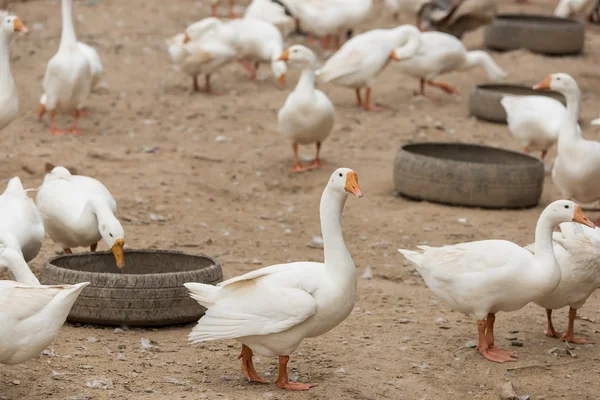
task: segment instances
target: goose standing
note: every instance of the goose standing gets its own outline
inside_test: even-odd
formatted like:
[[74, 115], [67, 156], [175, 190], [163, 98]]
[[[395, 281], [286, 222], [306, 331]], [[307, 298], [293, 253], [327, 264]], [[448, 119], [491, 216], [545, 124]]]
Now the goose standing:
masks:
[[402, 254], [414, 265], [434, 294], [453, 309], [466, 314], [475, 314], [478, 328], [478, 352], [489, 361], [500, 362], [513, 361], [516, 356], [514, 352], [503, 350], [495, 346], [493, 332], [496, 313], [502, 311], [515, 311], [551, 292], [559, 285], [561, 278], [561, 271], [554, 252], [552, 241], [552, 234], [554, 227], [563, 222], [577, 222], [591, 227], [595, 227], [583, 213], [580, 206], [568, 200], [558, 200], [547, 206], [538, 219], [535, 232], [535, 255], [521, 246], [506, 240], [484, 240], [440, 247], [418, 246], [422, 252], [399, 249]]
[[45, 176], [44, 181], [39, 190], [36, 201], [46, 231], [55, 243], [59, 244], [65, 253], [72, 254], [71, 248], [90, 246], [91, 251], [95, 251], [101, 238], [111, 250], [120, 269], [124, 267], [124, 230], [115, 215], [117, 207], [116, 202], [106, 187], [97, 180], [86, 176], [72, 175], [66, 168], [58, 166]]
[[278, 81], [280, 87], [284, 88], [287, 68], [285, 63], [278, 60], [284, 49], [284, 42], [281, 33], [273, 24], [256, 18], [247, 17], [242, 19], [234, 19], [227, 24], [236, 31], [238, 51], [237, 58], [250, 73], [250, 79], [254, 81], [260, 63], [269, 63], [274, 76]]
[[[553, 236], [555, 253], [561, 270], [561, 280], [559, 285], [551, 292], [535, 300], [536, 304], [546, 309], [547, 321], [547, 328], [545, 332], [547, 336], [559, 338], [571, 343], [582, 344], [594, 344], [594, 342], [574, 336], [574, 323], [577, 312], [585, 303], [589, 297], [600, 285], [600, 242], [597, 230], [573, 223], [562, 223], [560, 227], [561, 232], [555, 232]], [[568, 329], [563, 333], [558, 332], [554, 329], [552, 321], [552, 310], [569, 306]], [[535, 251], [534, 246], [530, 245], [526, 248]]]
[[17, 244], [4, 241], [0, 246], [0, 266], [9, 268], [18, 281], [0, 280], [0, 344], [0, 363], [11, 365], [19, 364], [29, 360], [36, 356], [46, 348], [55, 340], [75, 301], [83, 289], [89, 282], [80, 283], [75, 285], [47, 286], [42, 286], [27, 265]]
[[61, 39], [58, 51], [48, 62], [43, 83], [43, 89], [46, 96], [44, 110], [48, 110], [51, 123], [51, 132], [54, 136], [66, 133], [57, 129], [55, 123], [55, 111], [74, 112], [74, 122], [69, 132], [76, 134], [82, 134], [77, 127], [77, 123], [92, 86], [93, 77], [91, 63], [85, 52], [81, 50], [76, 38], [72, 16], [72, 0], [61, 0], [62, 20], [62, 30]]
[[[92, 76], [91, 89], [92, 90], [97, 86], [104, 73], [103, 66], [97, 51], [96, 49], [78, 40], [77, 44], [79, 51], [83, 53], [87, 58], [90, 64]], [[41, 95], [39, 109], [37, 116], [37, 120], [41, 120], [46, 111], [46, 107], [47, 97], [45, 93]], [[81, 117], [90, 113], [83, 108], [78, 112]]]
[[243, 18], [251, 18], [260, 19], [266, 22], [268, 22], [276, 26], [285, 37], [294, 27], [296, 23], [294, 18], [285, 6], [269, 0], [253, 0], [246, 10]]
[[362, 198], [357, 174], [349, 168], [339, 168], [332, 174], [321, 198], [320, 209], [321, 226], [324, 243], [324, 263], [308, 262], [298, 262], [269, 266], [226, 281], [216, 286], [198, 283], [185, 283], [192, 297], [208, 309], [188, 337], [193, 343], [224, 339], [234, 339], [242, 343], [241, 357], [243, 373], [249, 381], [268, 382], [255, 371], [252, 360], [253, 352], [272, 357], [279, 356], [279, 373], [276, 383], [280, 388], [292, 390], [306, 390], [316, 385], [289, 381], [287, 371], [289, 356], [305, 338], [323, 335], [341, 323], [352, 311], [356, 299], [357, 281], [354, 263], [345, 245], [342, 233], [342, 212], [349, 192]]
[[15, 119], [18, 113], [19, 107], [19, 101], [14, 81], [10, 67], [10, 43], [15, 32], [27, 32], [27, 29], [18, 17], [9, 15], [4, 11], [0, 11], [0, 99], [0, 130], [3, 129]]
[[571, 18], [577, 15], [583, 15], [584, 19], [585, 29], [587, 30], [591, 21], [592, 13], [594, 9], [598, 4], [597, 0], [560, 0], [553, 14], [554, 16], [564, 18]]
[[505, 79], [507, 75], [484, 50], [467, 51], [462, 42], [453, 36], [445, 33], [437, 32], [425, 32], [420, 34], [420, 46], [417, 52], [411, 56], [402, 58], [395, 64], [403, 72], [420, 79], [420, 95], [425, 97], [425, 85], [436, 86], [451, 94], [458, 92], [455, 88], [443, 82], [433, 81], [437, 76], [452, 71], [466, 69], [478, 66], [483, 67], [490, 79], [496, 81]]
[[[320, 150], [322, 142], [327, 138], [333, 128], [335, 117], [335, 108], [327, 96], [315, 88], [315, 71], [317, 60], [313, 52], [309, 49], [301, 45], [293, 45], [283, 53], [278, 59], [286, 62], [292, 67], [302, 69], [302, 74], [295, 89], [288, 96], [284, 105], [280, 110], [278, 114], [279, 129], [281, 134], [291, 139], [294, 156], [294, 164], [289, 172], [301, 172], [309, 169], [322, 167], [319, 157]], [[307, 166], [302, 166], [298, 157], [298, 144], [311, 144], [316, 143], [316, 158]]]
[[[420, 31], [412, 25], [403, 25], [393, 29], [376, 29], [357, 35], [344, 44], [339, 51], [334, 54], [316, 74], [321, 82], [329, 82], [355, 89], [358, 106], [368, 110], [380, 110], [375, 105], [371, 104], [371, 88], [374, 84], [377, 76], [393, 57], [402, 59], [413, 56], [418, 50], [420, 46]], [[362, 101], [360, 88], [367, 88], [364, 102]]]
[[32, 199], [28, 197], [27, 193], [18, 177], [14, 177], [9, 182], [4, 192], [0, 197], [0, 232], [13, 235], [17, 241], [27, 263], [36, 257], [42, 245], [45, 233], [43, 223], [39, 214], [36, 206]]
[[[167, 41], [168, 47], [172, 62], [179, 65], [183, 71], [193, 78], [193, 91], [198, 92], [203, 92], [207, 94], [219, 94], [212, 89], [210, 78], [212, 74], [236, 59], [238, 54], [237, 35], [233, 28], [216, 18], [209, 17], [204, 19], [189, 26], [184, 34], [177, 35]], [[205, 74], [205, 85], [203, 89], [198, 86], [197, 75]]]
[[[551, 89], [564, 95], [567, 105], [567, 115], [561, 123], [557, 146], [557, 155], [552, 172], [553, 181], [562, 194], [563, 198], [569, 198], [583, 204], [589, 204], [600, 200], [600, 188], [597, 184], [600, 180], [600, 142], [584, 139], [578, 126], [578, 121], [581, 99], [580, 90], [575, 80], [570, 75], [563, 73], [556, 73], [548, 76], [545, 80], [534, 86], [535, 90], [544, 90]], [[595, 223], [600, 223], [598, 218]]]

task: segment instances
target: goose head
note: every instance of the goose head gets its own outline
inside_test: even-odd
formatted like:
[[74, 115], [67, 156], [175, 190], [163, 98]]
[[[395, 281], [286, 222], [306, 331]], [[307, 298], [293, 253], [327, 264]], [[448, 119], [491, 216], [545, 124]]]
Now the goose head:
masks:
[[532, 87], [536, 90], [553, 90], [563, 94], [575, 93], [579, 91], [578, 85], [574, 78], [568, 74], [564, 73], [557, 73], [549, 75], [541, 82]]
[[312, 69], [316, 65], [317, 59], [313, 51], [306, 47], [302, 45], [293, 45], [284, 51], [279, 57], [277, 61], [284, 61], [291, 67], [301, 69]]
[[332, 174], [329, 182], [327, 187], [331, 190], [338, 193], [342, 195], [352, 194], [360, 198], [364, 195], [360, 188], [358, 184], [358, 175], [352, 170], [348, 168], [339, 168]]
[[595, 228], [595, 226], [584, 214], [581, 207], [572, 201], [566, 200], [558, 200], [547, 206], [543, 213], [544, 217], [548, 219], [554, 225], [566, 222], [574, 222], [585, 225], [591, 228]]
[[125, 266], [124, 255], [124, 243], [125, 245], [124, 237], [125, 233], [120, 222], [116, 218], [112, 218], [106, 221], [99, 221], [99, 230], [102, 238], [107, 245], [111, 250], [114, 256], [118, 268], [121, 269]]
[[5, 34], [7, 33], [11, 35], [16, 32], [22, 32], [27, 34], [28, 30], [22, 22], [19, 17], [12, 15], [8, 15], [10, 16], [5, 16], [1, 23], [0, 28]]

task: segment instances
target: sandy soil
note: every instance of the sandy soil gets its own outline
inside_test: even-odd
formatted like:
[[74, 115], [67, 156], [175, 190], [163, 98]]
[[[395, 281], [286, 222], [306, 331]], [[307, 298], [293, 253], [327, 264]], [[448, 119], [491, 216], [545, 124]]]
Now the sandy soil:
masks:
[[[417, 100], [412, 96], [419, 83], [388, 67], [374, 88], [375, 100], [388, 108], [376, 114], [356, 110], [352, 91], [325, 85], [337, 108], [337, 124], [322, 153], [326, 168], [298, 175], [287, 174], [291, 161], [291, 145], [278, 136], [276, 114], [288, 91], [279, 91], [267, 68], [260, 70], [258, 82], [250, 82], [239, 64], [226, 67], [213, 83], [227, 94], [215, 98], [190, 93], [191, 81], [170, 64], [163, 40], [208, 14], [208, 6], [195, 1], [177, 0], [168, 10], [160, 0], [102, 0], [93, 7], [77, 1], [74, 12], [79, 39], [97, 47], [107, 72], [103, 84], [90, 98], [91, 117], [81, 121], [84, 136], [51, 137], [48, 123], [34, 120], [46, 61], [56, 52], [60, 35], [60, 11], [58, 1], [33, 1], [12, 6], [32, 32], [14, 40], [12, 48], [13, 69], [20, 97], [21, 116], [2, 132], [1, 178], [20, 175], [27, 187], [37, 187], [43, 179], [44, 162], [64, 164], [103, 181], [116, 196], [130, 247], [173, 249], [211, 254], [222, 262], [226, 278], [286, 260], [322, 260], [322, 251], [308, 247], [312, 236], [320, 234], [318, 211], [319, 196], [332, 170], [343, 165], [357, 171], [365, 197], [347, 201], [344, 224], [346, 241], [360, 275], [369, 266], [373, 272], [373, 280], [359, 279], [359, 298], [352, 316], [327, 335], [303, 343], [290, 362], [292, 377], [320, 384], [306, 393], [287, 393], [271, 385], [246, 384], [236, 358], [240, 350], [235, 342], [209, 343], [194, 349], [185, 342], [192, 325], [150, 331], [67, 325], [46, 354], [19, 366], [0, 366], [0, 399], [52, 398], [57, 399], [357, 399], [498, 399], [502, 383], [512, 381], [518, 393], [537, 399], [597, 399], [600, 346], [576, 347], [573, 357], [566, 354], [564, 344], [543, 335], [545, 312], [533, 304], [516, 313], [498, 315], [497, 340], [501, 346], [510, 347], [512, 339], [520, 342], [518, 362], [500, 365], [487, 362], [465, 344], [476, 337], [476, 326], [472, 318], [453, 312], [436, 300], [395, 249], [425, 243], [435, 245], [487, 238], [507, 238], [523, 245], [533, 241], [534, 226], [541, 209], [559, 195], [549, 178], [539, 207], [523, 211], [489, 211], [449, 207], [393, 197], [392, 170], [394, 154], [402, 143], [426, 140], [464, 141], [518, 149], [504, 125], [485, 124], [467, 116], [468, 94], [473, 84], [486, 80], [483, 70], [450, 74], [443, 79], [459, 87], [461, 98], [445, 96], [436, 104]], [[520, 51], [493, 55], [514, 81], [533, 84], [553, 72], [569, 72], [584, 87], [582, 117], [585, 137], [600, 139], [600, 130], [589, 125], [600, 107], [599, 30], [594, 27], [587, 36], [584, 57], [549, 58]], [[555, 2], [547, 0], [521, 6], [506, 0], [500, 10], [551, 13]], [[378, 3], [374, 16], [361, 30], [395, 24]], [[39, 274], [44, 260], [60, 250], [48, 240], [31, 266]], [[256, 359], [258, 372], [274, 380], [276, 359]], [[594, 294], [580, 313], [599, 320], [600, 297]], [[600, 340], [595, 322], [577, 321], [578, 333]], [[482, 46], [482, 31], [469, 34], [464, 41], [472, 49]], [[559, 311], [554, 319], [561, 330], [566, 326], [566, 310]], [[145, 351], [140, 339], [149, 338], [155, 345]], [[295, 84], [297, 72], [289, 75], [288, 88]], [[144, 147], [159, 147], [157, 153], [145, 153]], [[151, 213], [165, 217], [163, 222], [150, 219]], [[65, 116], [58, 123], [65, 127], [72, 121]], [[437, 129], [436, 122], [457, 131]], [[310, 158], [312, 147], [303, 151]]]

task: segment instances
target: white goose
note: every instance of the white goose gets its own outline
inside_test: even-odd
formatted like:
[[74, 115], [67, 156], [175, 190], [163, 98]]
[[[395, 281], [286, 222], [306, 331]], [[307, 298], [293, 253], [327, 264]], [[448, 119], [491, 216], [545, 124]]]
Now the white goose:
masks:
[[54, 120], [56, 111], [69, 112], [74, 112], [74, 122], [69, 132], [76, 134], [82, 133], [77, 127], [78, 119], [91, 90], [93, 78], [92, 71], [92, 66], [88, 57], [78, 44], [75, 33], [72, 17], [72, 0], [61, 0], [62, 20], [62, 30], [61, 39], [58, 51], [48, 62], [43, 83], [43, 91], [46, 96], [44, 109], [48, 110], [51, 122], [51, 133], [56, 136], [66, 132], [57, 129]]
[[[184, 34], [177, 35], [167, 41], [168, 47], [172, 62], [180, 66], [181, 70], [193, 78], [193, 85], [194, 91], [210, 94], [219, 94], [211, 88], [210, 76], [229, 63], [235, 60], [238, 54], [237, 35], [234, 29], [218, 19], [210, 17], [204, 19], [189, 26]], [[205, 74], [205, 85], [203, 89], [198, 86], [197, 75]]]
[[[308, 169], [322, 167], [319, 157], [320, 150], [322, 142], [327, 138], [333, 128], [335, 117], [335, 108], [327, 96], [315, 88], [315, 70], [317, 61], [316, 57], [311, 50], [301, 45], [295, 45], [284, 51], [279, 59], [288, 63], [291, 67], [302, 69], [302, 74], [295, 89], [288, 96], [284, 105], [280, 110], [278, 114], [279, 129], [281, 134], [291, 139], [294, 153], [294, 164], [290, 170], [292, 172], [300, 172]], [[298, 157], [298, 144], [311, 144], [316, 143], [316, 156], [312, 163], [307, 166], [302, 166]]]
[[19, 107], [19, 102], [13, 77], [10, 68], [10, 43], [15, 32], [27, 32], [27, 29], [18, 17], [8, 15], [7, 11], [0, 11], [0, 130], [3, 129], [15, 119], [18, 113]]
[[82, 283], [75, 285], [53, 286], [41, 286], [27, 265], [17, 244], [4, 241], [0, 246], [0, 266], [9, 268], [19, 282], [4, 280], [0, 282], [0, 344], [0, 363], [11, 365], [19, 364], [27, 361], [36, 356], [54, 341], [66, 319], [75, 301], [83, 289], [89, 282]]
[[454, 310], [467, 314], [474, 314], [477, 320], [479, 340], [478, 351], [486, 359], [496, 362], [514, 361], [515, 353], [495, 347], [493, 331], [496, 313], [502, 311], [515, 311], [551, 292], [559, 285], [561, 278], [560, 268], [554, 253], [552, 241], [552, 232], [555, 226], [564, 222], [576, 222], [594, 227], [582, 212], [581, 207], [568, 200], [560, 200], [552, 203], [545, 208], [538, 220], [535, 233], [535, 255], [521, 246], [506, 240], [484, 240], [435, 248], [427, 246], [419, 246], [422, 252], [399, 249], [402, 254], [414, 265], [432, 292]]
[[[578, 126], [578, 119], [581, 100], [580, 91], [576, 81], [569, 74], [557, 73], [548, 76], [545, 80], [533, 87], [538, 90], [549, 89], [556, 91], [564, 95], [567, 103], [567, 116], [563, 120], [560, 126], [560, 133], [557, 146], [558, 154], [552, 172], [553, 181], [562, 194], [563, 198], [569, 198], [583, 204], [589, 204], [600, 200], [600, 186], [596, 184], [600, 181], [600, 142], [584, 139]], [[595, 222], [600, 223], [600, 218]]]
[[592, 13], [598, 2], [594, 0], [559, 0], [558, 4], [553, 14], [557, 17], [566, 18], [571, 18], [577, 15], [584, 15], [585, 27], [587, 30], [591, 21], [590, 17]]
[[97, 180], [86, 176], [72, 175], [66, 168], [58, 166], [45, 176], [43, 184], [39, 189], [36, 202], [46, 230], [54, 242], [61, 246], [65, 253], [71, 254], [71, 248], [90, 246], [91, 251], [95, 251], [101, 238], [113, 252], [118, 267], [123, 268], [125, 264], [124, 257], [124, 230], [115, 215], [117, 207], [116, 202], [106, 187]]
[[[420, 79], [420, 94], [425, 97], [425, 85], [436, 86], [449, 93], [458, 93], [455, 88], [445, 83], [433, 81], [435, 78], [442, 74], [453, 71], [467, 69], [478, 66], [484, 69], [491, 80], [496, 81], [505, 79], [507, 75], [484, 50], [467, 51], [462, 42], [454, 36], [439, 32], [425, 32], [420, 34], [420, 46], [417, 52], [411, 56], [402, 58], [395, 64], [403, 72]], [[401, 47], [399, 51], [405, 51]]]
[[[96, 49], [82, 42], [78, 41], [77, 44], [79, 51], [83, 53], [87, 58], [90, 64], [92, 76], [91, 87], [92, 91], [100, 81], [104, 73], [103, 65]], [[37, 116], [37, 120], [40, 120], [46, 112], [46, 108], [47, 96], [43, 93], [40, 100], [39, 110]], [[80, 116], [88, 113], [83, 107], [79, 112]]]
[[18, 243], [21, 249], [26, 262], [30, 261], [36, 257], [42, 245], [45, 233], [43, 223], [39, 214], [36, 206], [32, 199], [28, 197], [27, 193], [18, 177], [14, 177], [9, 182], [4, 192], [0, 197], [0, 232], [9, 234], [14, 236]]
[[[551, 292], [535, 300], [536, 304], [546, 309], [547, 323], [546, 335], [577, 344], [591, 344], [595, 342], [574, 336], [574, 323], [577, 312], [585, 303], [589, 297], [600, 285], [600, 231], [577, 224], [571, 223], [563, 223], [559, 225], [562, 232], [555, 232], [553, 236], [554, 244], [554, 251], [561, 269], [561, 280], [559, 285]], [[552, 323], [552, 310], [569, 306], [568, 328], [566, 332], [560, 333], [555, 330]], [[535, 249], [531, 244], [528, 249], [534, 253]]]
[[[333, 55], [317, 73], [319, 80], [323, 82], [330, 82], [338, 85], [355, 88], [358, 106], [368, 110], [376, 110], [380, 109], [371, 103], [371, 88], [374, 84], [377, 76], [392, 58], [402, 59], [413, 56], [418, 50], [420, 46], [420, 31], [412, 25], [405, 25], [392, 29], [380, 29], [372, 30], [354, 37], [344, 44], [338, 52]], [[361, 98], [360, 88], [367, 87], [364, 103]]]
[[242, 19], [234, 19], [227, 24], [235, 30], [238, 40], [237, 39], [238, 51], [237, 58], [251, 74], [249, 79], [254, 80], [260, 63], [269, 63], [274, 76], [278, 80], [280, 87], [284, 87], [287, 68], [285, 63], [278, 60], [284, 49], [284, 42], [281, 33], [273, 24], [259, 19], [246, 17]]
[[550, 147], [552, 147], [557, 140], [560, 132], [560, 127], [567, 114], [565, 106], [557, 100], [546, 96], [518, 96], [506, 95], [501, 99], [501, 103], [507, 115], [507, 121], [509, 130], [514, 138], [518, 140], [523, 148], [525, 153], [529, 153], [533, 151], [541, 151], [541, 159], [544, 159]]
[[276, 26], [285, 37], [295, 26], [295, 20], [283, 6], [270, 0], [252, 0], [252, 1], [245, 11], [244, 18], [251, 18], [260, 19], [266, 22], [268, 22]]
[[354, 263], [346, 248], [343, 237], [341, 219], [348, 192], [362, 198], [356, 172], [346, 168], [339, 168], [332, 174], [322, 196], [320, 206], [321, 226], [324, 243], [324, 263], [308, 262], [299, 262], [269, 266], [226, 281], [216, 286], [198, 283], [185, 283], [192, 297], [208, 309], [188, 337], [193, 343], [223, 339], [234, 339], [242, 343], [241, 359], [243, 372], [248, 380], [259, 382], [268, 382], [256, 373], [252, 361], [253, 351], [268, 357], [279, 356], [279, 375], [276, 383], [281, 388], [293, 390], [306, 390], [315, 385], [288, 381], [287, 369], [289, 356], [305, 338], [320, 336], [339, 325], [352, 311], [356, 297], [357, 281]]

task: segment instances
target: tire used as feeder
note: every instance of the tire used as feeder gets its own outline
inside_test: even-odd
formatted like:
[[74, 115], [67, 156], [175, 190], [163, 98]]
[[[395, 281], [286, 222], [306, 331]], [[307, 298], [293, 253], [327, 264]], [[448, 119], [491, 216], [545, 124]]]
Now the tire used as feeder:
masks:
[[496, 16], [493, 22], [486, 27], [484, 39], [485, 46], [490, 49], [504, 51], [524, 48], [536, 53], [551, 55], [567, 55], [578, 54], [583, 51], [585, 33], [584, 24], [577, 20], [541, 15], [513, 14], [502, 14]]
[[547, 96], [559, 101], [566, 106], [566, 101], [563, 95], [557, 92], [548, 90], [541, 91], [532, 89], [531, 87], [518, 84], [503, 84], [483, 84], [475, 86], [472, 91], [469, 98], [469, 110], [470, 114], [480, 119], [492, 122], [502, 123], [507, 124], [507, 116], [504, 108], [501, 104], [501, 100], [505, 95], [524, 96]]
[[205, 309], [189, 296], [189, 292], [182, 284], [189, 282], [215, 284], [222, 281], [222, 270], [219, 262], [210, 257], [202, 255], [192, 255], [176, 251], [128, 250], [125, 254], [126, 266], [121, 272], [117, 269], [112, 252], [82, 253], [55, 257], [46, 262], [41, 276], [43, 284], [73, 284], [86, 281], [91, 283], [81, 294], [72, 308], [68, 318], [69, 321], [102, 325], [153, 326], [163, 326], [186, 323], [196, 321], [204, 314]]
[[544, 167], [541, 161], [525, 154], [485, 146], [457, 143], [418, 143], [403, 146], [396, 155], [394, 173], [395, 189], [399, 194], [409, 198], [453, 205], [489, 208], [523, 208], [535, 206], [539, 201], [543, 189]]

